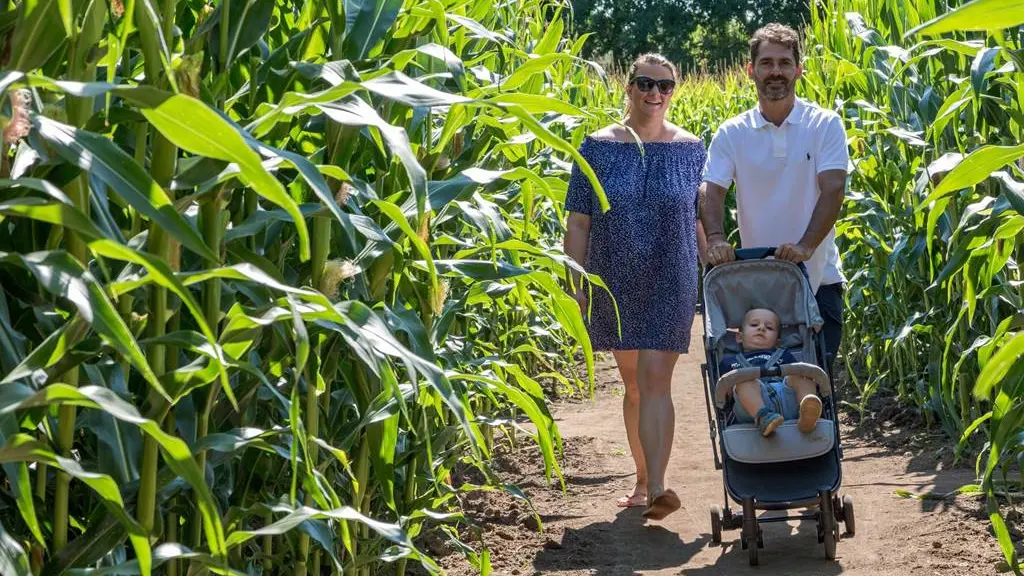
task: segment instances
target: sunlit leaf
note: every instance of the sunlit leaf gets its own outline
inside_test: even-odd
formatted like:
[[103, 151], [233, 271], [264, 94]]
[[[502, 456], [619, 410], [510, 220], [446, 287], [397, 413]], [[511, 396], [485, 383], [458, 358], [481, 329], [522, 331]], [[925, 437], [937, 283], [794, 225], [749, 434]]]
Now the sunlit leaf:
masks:
[[1024, 23], [1024, 6], [1016, 0], [974, 0], [943, 14], [908, 31], [905, 36], [920, 35], [936, 35], [952, 31], [975, 30], [997, 30], [1012, 27]]

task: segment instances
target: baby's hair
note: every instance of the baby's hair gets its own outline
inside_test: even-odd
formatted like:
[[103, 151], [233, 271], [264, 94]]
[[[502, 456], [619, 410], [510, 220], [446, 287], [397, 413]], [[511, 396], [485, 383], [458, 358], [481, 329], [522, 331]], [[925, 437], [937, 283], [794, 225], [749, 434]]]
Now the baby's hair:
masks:
[[744, 325], [746, 321], [751, 312], [758, 310], [764, 310], [770, 312], [775, 318], [777, 325], [781, 325], [781, 317], [773, 308], [761, 306], [756, 306], [747, 310], [747, 311], [744, 315], [743, 321]]

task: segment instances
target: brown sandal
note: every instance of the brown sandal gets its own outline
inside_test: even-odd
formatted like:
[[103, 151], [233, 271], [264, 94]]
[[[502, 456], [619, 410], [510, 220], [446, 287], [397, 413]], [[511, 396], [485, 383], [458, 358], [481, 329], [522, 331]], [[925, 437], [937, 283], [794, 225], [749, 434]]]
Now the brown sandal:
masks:
[[675, 492], [671, 489], [667, 489], [651, 501], [649, 507], [643, 512], [643, 517], [655, 520], [660, 520], [681, 508], [681, 501]]

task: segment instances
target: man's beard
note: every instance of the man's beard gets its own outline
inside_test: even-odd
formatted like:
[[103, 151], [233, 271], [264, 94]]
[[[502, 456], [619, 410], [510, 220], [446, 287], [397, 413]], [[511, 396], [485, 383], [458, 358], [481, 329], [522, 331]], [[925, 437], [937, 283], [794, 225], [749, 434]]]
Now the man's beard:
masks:
[[[781, 100], [788, 97], [792, 91], [793, 84], [789, 79], [780, 76], [778, 77], [773, 77], [763, 80], [758, 83], [758, 90], [761, 96], [769, 100]], [[781, 83], [775, 83], [775, 81], [781, 81]]]

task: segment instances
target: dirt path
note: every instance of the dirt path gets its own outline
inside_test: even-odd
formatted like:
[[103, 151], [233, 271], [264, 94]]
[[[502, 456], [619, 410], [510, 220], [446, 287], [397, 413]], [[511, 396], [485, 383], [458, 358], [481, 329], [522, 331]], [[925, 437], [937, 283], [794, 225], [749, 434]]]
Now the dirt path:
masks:
[[[468, 502], [483, 530], [478, 535], [490, 550], [491, 565], [496, 574], [623, 575], [642, 574], [731, 575], [754, 574], [825, 576], [834, 575], [977, 575], [998, 573], [1001, 557], [976, 497], [962, 496], [941, 500], [897, 497], [897, 489], [914, 493], [947, 492], [973, 480], [972, 471], [948, 466], [948, 452], [936, 455], [935, 447], [915, 449], [912, 435], [897, 430], [874, 431], [874, 440], [846, 431], [843, 493], [854, 497], [858, 535], [839, 542], [836, 562], [826, 561], [812, 522], [765, 524], [760, 567], [750, 567], [737, 530], [724, 532], [722, 545], [711, 544], [709, 506], [723, 503], [722, 476], [714, 467], [700, 379], [700, 319], [695, 323], [693, 352], [681, 358], [675, 373], [676, 438], [667, 480], [684, 501], [684, 508], [661, 522], [646, 524], [638, 509], [622, 510], [613, 501], [632, 487], [633, 475], [621, 421], [621, 388], [613, 365], [603, 361], [599, 367], [599, 393], [594, 401], [557, 403], [554, 412], [566, 445], [565, 475], [568, 493], [547, 487], [533, 447], [503, 457], [502, 472], [529, 494], [544, 524], [544, 534], [538, 534], [521, 504], [503, 494], [472, 495]], [[475, 573], [454, 553], [444, 563], [453, 575]]]

